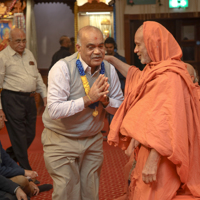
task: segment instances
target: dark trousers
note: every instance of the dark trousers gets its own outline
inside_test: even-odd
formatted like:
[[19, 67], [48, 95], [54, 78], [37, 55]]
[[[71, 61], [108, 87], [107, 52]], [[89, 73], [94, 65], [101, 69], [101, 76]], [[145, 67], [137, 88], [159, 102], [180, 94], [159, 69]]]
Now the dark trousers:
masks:
[[17, 200], [16, 196], [2, 191], [0, 191], [0, 199], [3, 200]]
[[5, 122], [10, 139], [12, 146], [7, 149], [6, 151], [13, 159], [14, 157], [16, 161], [18, 161], [20, 166], [25, 169], [31, 170], [31, 167], [28, 160], [28, 155], [27, 150], [31, 144], [35, 136], [35, 129], [37, 112], [34, 97], [27, 96], [14, 92], [6, 90], [2, 90], [1, 97], [2, 103], [2, 107], [8, 121], [6, 122]]

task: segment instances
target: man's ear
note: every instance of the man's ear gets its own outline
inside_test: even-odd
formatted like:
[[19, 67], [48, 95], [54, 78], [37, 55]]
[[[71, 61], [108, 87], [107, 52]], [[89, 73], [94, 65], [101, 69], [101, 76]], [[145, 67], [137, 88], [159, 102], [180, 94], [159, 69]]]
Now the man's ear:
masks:
[[81, 46], [78, 44], [76, 44], [76, 48], [79, 54], [81, 51]]

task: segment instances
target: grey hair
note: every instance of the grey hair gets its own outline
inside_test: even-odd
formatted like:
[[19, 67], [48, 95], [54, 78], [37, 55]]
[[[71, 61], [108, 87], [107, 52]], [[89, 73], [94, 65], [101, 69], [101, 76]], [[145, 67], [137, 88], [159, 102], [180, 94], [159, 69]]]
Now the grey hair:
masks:
[[81, 42], [82, 32], [90, 30], [94, 30], [99, 31], [102, 35], [103, 38], [103, 34], [102, 31], [98, 28], [97, 27], [88, 25], [89, 26], [86, 26], [82, 28], [78, 31], [77, 38], [77, 43], [80, 47], [81, 46]]
[[78, 33], [77, 38], [77, 43], [80, 47], [81, 46], [80, 37]]

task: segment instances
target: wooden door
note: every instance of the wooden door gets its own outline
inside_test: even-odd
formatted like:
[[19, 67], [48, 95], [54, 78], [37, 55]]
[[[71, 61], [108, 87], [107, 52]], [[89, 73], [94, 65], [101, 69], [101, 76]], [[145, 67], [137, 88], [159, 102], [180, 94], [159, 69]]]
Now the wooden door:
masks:
[[176, 24], [177, 32], [176, 38], [183, 52], [183, 56], [182, 59], [183, 61], [191, 64], [198, 72], [199, 75], [200, 73], [200, 18], [196, 19], [183, 19], [177, 20]]

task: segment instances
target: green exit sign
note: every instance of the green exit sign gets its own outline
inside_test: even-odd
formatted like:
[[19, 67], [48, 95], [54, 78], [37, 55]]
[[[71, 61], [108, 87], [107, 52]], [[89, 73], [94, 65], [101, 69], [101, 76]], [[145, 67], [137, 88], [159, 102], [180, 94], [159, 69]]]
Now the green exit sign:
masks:
[[169, 0], [169, 8], [184, 8], [188, 7], [188, 3], [189, 5], [188, 0]]

